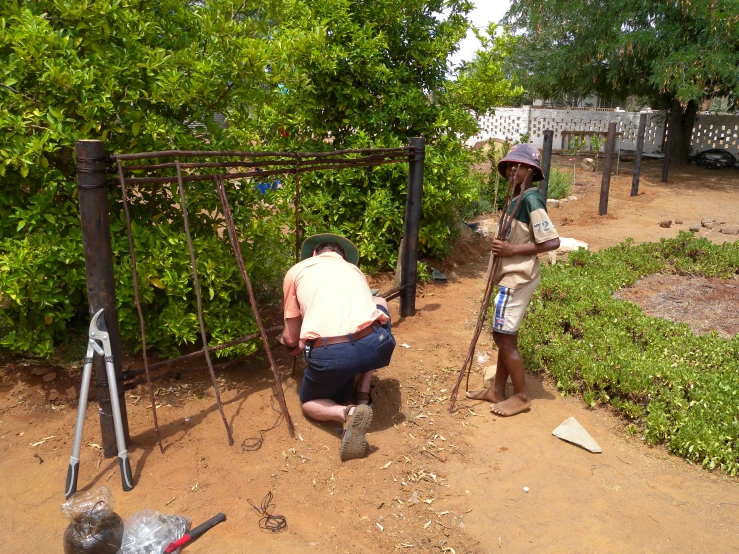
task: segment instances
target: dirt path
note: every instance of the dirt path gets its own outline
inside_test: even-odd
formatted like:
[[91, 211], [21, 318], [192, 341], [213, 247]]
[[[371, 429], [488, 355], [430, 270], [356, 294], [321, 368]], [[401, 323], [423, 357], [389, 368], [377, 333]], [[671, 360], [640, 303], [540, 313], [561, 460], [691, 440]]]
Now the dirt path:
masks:
[[[639, 193], [635, 198], [630, 196], [632, 179], [633, 163], [621, 163], [619, 174], [612, 176], [607, 215], [600, 218], [598, 211], [602, 175], [578, 170], [574, 194], [578, 197], [577, 201], [567, 203], [563, 208], [551, 208], [550, 215], [562, 236], [571, 236], [588, 243], [596, 250], [632, 238], [638, 243], [673, 237], [705, 218], [739, 226], [739, 170], [714, 171], [705, 170], [692, 165], [672, 168], [667, 183], [661, 183], [661, 161], [643, 160]], [[717, 223], [712, 231], [703, 227], [698, 234], [718, 243], [736, 240], [738, 236], [719, 233]], [[555, 156], [553, 162], [569, 168], [565, 157]], [[663, 220], [673, 220], [671, 228], [661, 228], [658, 223]], [[682, 218], [683, 224], [673, 223]]]
[[[331, 426], [312, 424], [301, 415], [296, 391], [299, 381], [289, 377], [290, 360], [280, 352], [288, 405], [302, 440], [290, 440], [284, 424], [266, 433], [261, 450], [243, 452], [241, 442], [272, 426], [278, 414], [269, 407], [272, 390], [269, 369], [262, 360], [221, 373], [226, 412], [237, 443], [229, 447], [205, 374], [161, 385], [157, 397], [165, 454], [157, 452], [144, 390], [127, 393], [132, 440], [131, 453], [136, 489], [123, 494], [114, 460], [104, 460], [92, 443], [101, 443], [94, 402], [88, 409], [79, 488], [107, 483], [115, 493], [116, 511], [125, 518], [143, 507], [191, 516], [196, 524], [223, 510], [229, 520], [186, 549], [186, 553], [307, 552], [578, 552], [587, 549], [597, 552], [739, 552], [739, 480], [702, 470], [624, 433], [622, 421], [605, 410], [587, 410], [577, 398], [561, 398], [552, 384], [533, 375], [528, 378], [534, 404], [529, 412], [510, 419], [494, 418], [483, 403], [463, 401], [457, 414], [447, 414], [448, 396], [469, 343], [484, 283], [486, 245], [482, 241], [458, 245], [451, 259], [436, 265], [450, 277], [448, 285], [427, 285], [417, 299], [418, 315], [397, 321], [397, 302], [390, 303], [399, 344], [391, 366], [381, 372], [374, 391], [376, 406], [368, 457], [343, 464], [338, 459], [338, 436]], [[3, 552], [59, 552], [66, 523], [59, 512], [73, 431], [79, 372], [61, 373], [49, 384], [14, 360], [0, 368], [0, 470], [5, 486], [0, 512]], [[658, 187], [644, 184], [644, 195], [629, 200], [630, 176], [614, 182], [610, 218], [594, 221], [598, 193], [587, 182], [580, 200], [551, 211], [555, 224], [568, 217], [561, 234], [584, 240], [597, 249], [631, 236], [641, 241], [676, 235], [677, 230], [657, 227], [658, 220], [683, 216], [686, 225], [715, 213], [738, 219], [737, 180], [696, 190], [684, 186]], [[592, 454], [554, 438], [550, 432], [569, 416], [575, 416], [601, 445], [603, 454]], [[270, 489], [274, 494], [274, 513], [286, 516], [289, 530], [279, 535], [261, 531], [247, 498], [258, 504]], [[478, 350], [492, 352], [492, 338], [483, 333]], [[470, 386], [481, 386], [481, 376], [474, 374]], [[736, 239], [711, 233], [711, 239]], [[39, 446], [28, 445], [53, 436]]]

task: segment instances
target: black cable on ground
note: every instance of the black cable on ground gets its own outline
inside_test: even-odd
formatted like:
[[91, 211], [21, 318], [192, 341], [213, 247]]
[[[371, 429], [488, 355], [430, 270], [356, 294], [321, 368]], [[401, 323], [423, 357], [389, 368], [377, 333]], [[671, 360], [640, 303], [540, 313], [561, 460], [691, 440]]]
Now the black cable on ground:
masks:
[[272, 503], [273, 495], [271, 491], [266, 494], [259, 508], [249, 499], [247, 499], [255, 511], [261, 515], [259, 522], [259, 526], [261, 530], [273, 532], [274, 533], [281, 532], [287, 529], [287, 525], [286, 518], [281, 515], [274, 515], [270, 513], [275, 507]]
[[264, 439], [264, 434], [271, 430], [275, 429], [281, 422], [284, 416], [282, 412], [274, 407], [274, 400], [275, 396], [274, 395], [270, 397], [270, 408], [279, 414], [274, 424], [270, 427], [259, 431], [259, 437], [247, 438], [241, 443], [242, 452], [253, 452], [257, 451], [262, 447]]

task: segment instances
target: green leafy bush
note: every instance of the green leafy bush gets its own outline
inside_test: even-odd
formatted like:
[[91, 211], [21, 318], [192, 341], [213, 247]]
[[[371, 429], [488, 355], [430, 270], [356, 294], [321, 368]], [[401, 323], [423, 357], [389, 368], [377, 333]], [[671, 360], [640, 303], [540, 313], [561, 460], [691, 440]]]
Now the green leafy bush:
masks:
[[547, 192], [547, 197], [553, 199], [558, 199], [565, 198], [570, 195], [571, 189], [571, 178], [569, 172], [562, 171], [551, 166], [549, 176]]
[[[0, 3], [0, 296], [0, 343], [9, 351], [45, 356], [86, 323], [87, 313], [73, 146], [80, 139], [102, 139], [113, 153], [175, 149], [313, 151], [347, 148], [407, 146], [411, 137], [424, 136], [427, 147], [420, 242], [422, 255], [445, 256], [457, 214], [472, 203], [475, 187], [469, 169], [471, 157], [463, 142], [477, 132], [474, 114], [504, 101], [513, 90], [501, 67], [514, 39], [505, 31], [485, 42], [485, 54], [458, 71], [460, 80], [450, 79], [447, 61], [467, 32], [470, 3], [463, 0], [378, 1], [298, 0], [233, 4], [219, 0], [188, 2], [162, 0], [154, 6], [114, 0]], [[149, 346], [167, 352], [199, 340], [195, 301], [176, 188], [147, 185], [131, 191], [135, 238]], [[407, 164], [304, 175], [301, 183], [306, 232], [338, 230], [359, 244], [366, 271], [395, 266], [406, 202]], [[218, 215], [220, 209], [211, 181], [186, 185], [209, 335], [217, 342], [255, 331], [254, 321]], [[294, 257], [293, 178], [285, 178], [283, 189], [259, 198], [248, 182], [229, 184], [234, 216], [250, 274], [262, 301], [279, 302], [281, 276]], [[119, 189], [109, 194], [117, 293], [123, 338], [135, 347], [139, 338]], [[226, 115], [228, 126], [215, 124], [215, 112]], [[485, 83], [485, 95], [471, 95]]]
[[551, 373], [563, 394], [581, 394], [588, 404], [608, 403], [642, 428], [644, 438], [650, 443], [665, 443], [671, 451], [710, 469], [719, 468], [734, 476], [739, 471], [739, 335], [726, 340], [713, 333], [701, 336], [694, 335], [686, 325], [647, 316], [635, 304], [615, 299], [613, 293], [650, 273], [666, 271], [734, 279], [739, 273], [739, 243], [716, 244], [683, 232], [673, 239], [664, 239], [658, 243], [636, 245], [630, 241], [597, 253], [582, 250], [571, 254], [567, 263], [544, 268], [541, 284], [528, 310], [520, 341], [527, 368]]

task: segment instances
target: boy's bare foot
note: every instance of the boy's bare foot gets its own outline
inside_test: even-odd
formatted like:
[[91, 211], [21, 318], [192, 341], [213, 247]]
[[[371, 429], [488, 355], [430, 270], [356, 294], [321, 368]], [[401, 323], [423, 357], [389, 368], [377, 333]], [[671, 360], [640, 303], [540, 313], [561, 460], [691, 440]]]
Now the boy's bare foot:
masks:
[[504, 401], [496, 403], [491, 407], [491, 412], [496, 415], [506, 417], [518, 414], [528, 409], [531, 404], [530, 400], [524, 395], [523, 397], [515, 394]]
[[465, 394], [467, 399], [478, 400], [483, 400], [494, 403], [498, 403], [502, 402], [506, 400], [505, 394], [496, 392], [493, 387], [480, 391], [469, 391]]

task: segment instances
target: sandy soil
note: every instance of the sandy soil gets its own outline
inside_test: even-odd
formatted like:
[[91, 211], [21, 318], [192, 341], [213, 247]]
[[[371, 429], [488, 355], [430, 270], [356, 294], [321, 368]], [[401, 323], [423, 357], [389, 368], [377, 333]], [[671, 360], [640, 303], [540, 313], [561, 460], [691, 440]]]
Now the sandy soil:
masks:
[[[375, 411], [368, 457], [341, 464], [338, 455], [339, 437], [332, 425], [313, 424], [302, 416], [296, 392], [301, 374], [290, 378], [291, 362], [283, 352], [276, 354], [284, 376], [287, 401], [300, 438], [292, 441], [284, 423], [265, 434], [262, 449], [247, 453], [239, 445], [273, 425], [278, 414], [269, 405], [274, 391], [268, 366], [263, 359], [219, 373], [225, 411], [237, 442], [230, 448], [205, 373], [160, 384], [157, 398], [165, 455], [158, 452], [143, 388], [126, 393], [132, 441], [130, 452], [137, 487], [123, 494], [115, 460], [105, 459], [94, 445], [101, 442], [94, 402], [88, 407], [79, 485], [84, 490], [106, 482], [114, 492], [117, 511], [124, 519], [143, 507], [190, 516], [196, 525], [222, 510], [229, 519], [184, 550], [191, 553], [294, 552], [448, 552], [453, 554], [505, 552], [739, 552], [739, 480], [701, 469], [627, 434], [623, 421], [606, 409], [588, 410], [578, 399], [561, 397], [547, 378], [527, 377], [533, 402], [531, 411], [506, 420], [492, 416], [484, 402], [460, 401], [457, 413], [448, 414], [448, 398], [471, 337], [484, 285], [488, 244], [482, 240], [458, 244], [449, 260], [433, 263], [450, 277], [446, 285], [426, 284], [418, 294], [416, 317], [399, 319], [397, 302], [390, 303], [398, 346], [391, 366], [380, 372], [374, 389]], [[59, 512], [74, 429], [79, 371], [57, 368], [57, 378], [49, 383], [31, 373], [32, 365], [18, 359], [5, 361], [0, 369], [0, 469], [5, 486], [0, 512], [2, 552], [60, 552], [66, 522]], [[583, 175], [577, 200], [550, 212], [562, 235], [586, 241], [596, 250], [632, 237], [639, 242], [668, 237], [706, 216], [739, 224], [738, 172], [710, 172], [692, 168], [674, 172], [668, 185], [657, 185], [658, 163], [646, 163], [640, 196], [631, 199], [629, 165], [614, 179], [608, 217], [597, 217], [599, 176]], [[574, 415], [602, 447], [603, 454], [592, 454], [551, 436], [552, 429]], [[287, 517], [288, 530], [276, 535], [259, 529], [259, 518], [246, 499], [258, 504], [269, 490], [273, 492], [274, 513]], [[494, 355], [491, 336], [484, 332], [477, 349]], [[684, 226], [660, 229], [659, 220], [684, 218]], [[703, 231], [712, 241], [737, 240], [735, 236]], [[469, 385], [479, 387], [482, 381], [478, 366]], [[372, 282], [385, 285], [389, 278], [381, 275]]]

